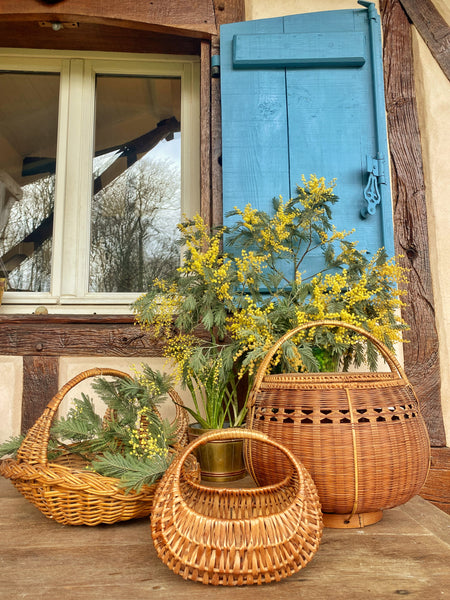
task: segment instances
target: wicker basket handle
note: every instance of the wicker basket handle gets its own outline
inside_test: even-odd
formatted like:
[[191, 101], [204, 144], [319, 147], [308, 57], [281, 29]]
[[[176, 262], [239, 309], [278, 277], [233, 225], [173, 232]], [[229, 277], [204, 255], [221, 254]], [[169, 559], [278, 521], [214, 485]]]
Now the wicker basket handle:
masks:
[[253, 430], [241, 428], [227, 428], [225, 429], [213, 430], [198, 437], [187, 446], [179, 456], [174, 474], [174, 495], [182, 499], [182, 496], [179, 483], [180, 483], [181, 471], [184, 463], [190, 454], [199, 446], [211, 441], [216, 441], [242, 439], [246, 439], [252, 441], [258, 441], [266, 443], [280, 450], [286, 456], [293, 466], [298, 476], [298, 481], [301, 482], [303, 478], [301, 468], [297, 460], [291, 451], [275, 440], [263, 433]]
[[[93, 368], [80, 373], [67, 382], [48, 403], [42, 414], [28, 432], [21, 445], [17, 453], [18, 462], [24, 461], [30, 464], [37, 464], [48, 465], [48, 460], [47, 453], [51, 427], [57, 410], [66, 394], [79, 383], [84, 380], [91, 377], [110, 376], [118, 377], [124, 379], [131, 379], [130, 375], [121, 371], [111, 368]], [[187, 429], [188, 425], [187, 418], [180, 399], [174, 390], [170, 390], [169, 394], [176, 404], [176, 411], [175, 422], [179, 419], [182, 426], [177, 432], [177, 439], [181, 444], [183, 436], [187, 436]]]
[[253, 389], [258, 389], [273, 357], [282, 344], [301, 331], [315, 327], [325, 326], [330, 327], [338, 326], [346, 328], [360, 334], [369, 339], [378, 350], [386, 361], [392, 372], [397, 371], [401, 378], [408, 382], [406, 375], [402, 367], [396, 358], [384, 344], [369, 332], [362, 328], [345, 322], [334, 320], [324, 320], [320, 321], [306, 323], [295, 328], [289, 331], [276, 341], [275, 343], [267, 353], [261, 363], [256, 374], [254, 382]]

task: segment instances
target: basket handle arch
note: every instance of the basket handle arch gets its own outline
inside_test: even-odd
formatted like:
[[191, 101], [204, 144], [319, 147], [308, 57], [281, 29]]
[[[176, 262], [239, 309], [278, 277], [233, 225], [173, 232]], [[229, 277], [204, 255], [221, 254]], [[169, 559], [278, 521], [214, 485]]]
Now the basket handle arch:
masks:
[[[276, 341], [274, 345], [269, 350], [260, 364], [256, 374], [252, 390], [252, 396], [259, 387], [273, 357], [277, 351], [286, 341], [300, 332], [315, 327], [334, 327], [336, 326], [346, 328], [362, 335], [371, 341], [383, 357], [393, 373], [397, 372], [404, 381], [408, 384], [408, 380], [405, 371], [399, 362], [386, 346], [372, 334], [366, 330], [358, 326], [338, 320], [320, 320], [322, 321], [309, 322], [301, 325], [289, 331]], [[250, 405], [252, 402], [250, 397]]]
[[[51, 428], [56, 412], [67, 393], [80, 382], [91, 377], [109, 376], [118, 377], [122, 379], [131, 379], [130, 375], [117, 369], [97, 367], [83, 371], [64, 384], [48, 403], [42, 414], [30, 429], [26, 435], [17, 453], [18, 462], [24, 461], [33, 464], [37, 464], [48, 465], [48, 458], [47, 454]], [[168, 391], [176, 407], [176, 412], [175, 421], [179, 418], [183, 426], [183, 431], [177, 431], [177, 436], [181, 437], [187, 435], [187, 429], [188, 421], [181, 400], [176, 392], [172, 389]]]
[[199, 446], [212, 441], [219, 441], [241, 439], [245, 439], [251, 441], [257, 441], [266, 443], [281, 451], [285, 455], [292, 465], [298, 477], [298, 485], [297, 496], [300, 496], [301, 483], [304, 478], [301, 465], [290, 450], [264, 433], [254, 430], [239, 428], [228, 428], [230, 429], [213, 430], [200, 436], [183, 449], [178, 458], [174, 474], [173, 486], [174, 496], [178, 498], [185, 506], [186, 504], [181, 492], [180, 485], [181, 471], [184, 463], [190, 454]]

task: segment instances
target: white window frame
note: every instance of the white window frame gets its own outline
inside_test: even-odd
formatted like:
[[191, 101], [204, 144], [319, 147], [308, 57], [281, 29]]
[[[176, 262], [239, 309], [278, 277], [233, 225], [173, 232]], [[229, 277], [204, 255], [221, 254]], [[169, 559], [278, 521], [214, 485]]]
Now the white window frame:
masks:
[[50, 313], [93, 313], [122, 314], [130, 312], [130, 305], [140, 294], [132, 293], [90, 293], [89, 289], [90, 209], [91, 204], [95, 108], [95, 79], [97, 74], [179, 77], [181, 81], [181, 214], [191, 216], [200, 210], [200, 61], [198, 56], [147, 55], [138, 54], [54, 51], [37, 51], [0, 49], [0, 70], [60, 73], [60, 87], [56, 173], [51, 279], [50, 293], [34, 292], [4, 292], [1, 313], [30, 313], [38, 306], [45, 305]]

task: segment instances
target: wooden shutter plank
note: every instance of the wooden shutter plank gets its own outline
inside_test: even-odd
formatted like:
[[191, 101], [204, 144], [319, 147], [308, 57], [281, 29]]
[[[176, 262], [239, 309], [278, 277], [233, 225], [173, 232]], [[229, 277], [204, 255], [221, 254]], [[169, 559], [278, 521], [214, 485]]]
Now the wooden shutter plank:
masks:
[[235, 35], [233, 41], [233, 67], [238, 68], [251, 68], [255, 67], [264, 68], [299, 67], [303, 68], [312, 67], [360, 67], [365, 63], [364, 50], [364, 36], [359, 32], [334, 32], [325, 34], [319, 33], [302, 34], [298, 33], [291, 33], [264, 35], [257, 34], [251, 35]]
[[[211, 80], [211, 194], [212, 198], [211, 217], [212, 224], [218, 225], [222, 223], [223, 219], [222, 176], [221, 160], [222, 154], [221, 100], [220, 97], [220, 80], [218, 77]], [[217, 28], [226, 23], [232, 23], [245, 21], [245, 0], [213, 0], [216, 23]], [[211, 54], [216, 55], [220, 54], [220, 46], [219, 35], [213, 35], [211, 39]]]
[[211, 223], [212, 217], [211, 203], [212, 198], [211, 163], [211, 50], [209, 42], [201, 42], [200, 95], [200, 119], [201, 123], [200, 138], [200, 213], [206, 223]]
[[281, 33], [283, 29], [283, 18], [254, 21], [222, 26], [221, 31], [221, 87], [222, 109], [223, 193], [224, 214], [237, 205], [242, 207], [249, 203], [260, 209], [270, 210], [272, 196], [280, 194], [288, 196], [290, 191], [289, 182], [288, 147], [286, 120], [286, 103], [285, 76], [282, 70], [269, 73], [264, 70], [245, 71], [233, 70], [231, 47], [233, 36], [237, 33]]
[[[386, 120], [384, 110], [384, 96], [381, 103], [381, 114], [377, 115], [381, 123], [381, 135], [378, 134], [375, 113], [377, 99], [375, 90], [373, 65], [381, 61], [381, 42], [379, 37], [378, 46], [372, 46], [367, 10], [337, 11], [304, 15], [304, 19], [292, 18], [285, 19], [285, 31], [289, 32], [300, 28], [304, 31], [313, 32], [325, 27], [331, 38], [334, 34], [330, 29], [336, 21], [334, 14], [338, 11], [340, 32], [358, 45], [360, 38], [364, 41], [363, 55], [368, 58], [362, 68], [287, 70], [290, 158], [290, 166], [292, 185], [298, 184], [302, 173], [307, 177], [312, 173], [330, 180], [337, 178], [336, 194], [341, 198], [333, 208], [333, 222], [338, 229], [349, 231], [353, 226], [357, 230], [352, 239], [359, 241], [359, 248], [372, 254], [383, 245], [391, 256], [394, 252], [391, 199], [388, 182], [379, 185], [380, 191], [384, 187], [381, 205], [366, 219], [361, 218], [361, 210], [367, 206], [363, 192], [368, 179], [367, 157], [374, 157], [381, 150], [387, 160]], [[307, 272], [314, 273], [321, 267], [322, 259], [318, 253]]]

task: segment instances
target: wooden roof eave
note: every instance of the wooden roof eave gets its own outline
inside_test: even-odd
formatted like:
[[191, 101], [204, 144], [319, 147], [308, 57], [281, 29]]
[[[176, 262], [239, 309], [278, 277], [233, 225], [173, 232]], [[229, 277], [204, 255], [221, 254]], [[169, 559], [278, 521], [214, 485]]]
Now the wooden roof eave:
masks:
[[117, 27], [133, 30], [192, 37], [200, 39], [208, 39], [217, 34], [215, 14], [212, 0], [197, 0], [191, 3], [154, 0], [150, 3], [146, 0], [135, 0], [131, 3], [115, 0], [111, 0], [107, 3], [95, 3], [85, 0], [65, 0], [62, 4], [42, 6], [42, 10], [38, 10], [34, 0], [23, 0], [19, 3], [15, 0], [6, 0], [0, 4], [0, 23], [34, 22], [39, 23], [52, 22], [67, 23], [86, 23]]

